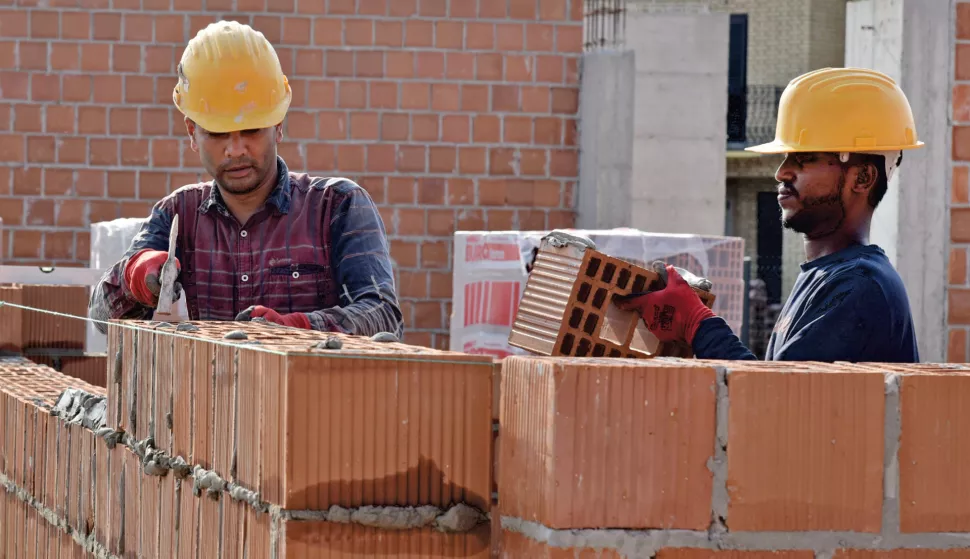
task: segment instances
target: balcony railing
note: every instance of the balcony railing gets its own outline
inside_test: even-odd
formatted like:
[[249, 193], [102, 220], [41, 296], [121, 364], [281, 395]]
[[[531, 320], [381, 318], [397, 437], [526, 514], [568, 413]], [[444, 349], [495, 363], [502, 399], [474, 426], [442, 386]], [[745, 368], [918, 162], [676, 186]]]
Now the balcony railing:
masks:
[[745, 89], [738, 93], [729, 92], [728, 96], [727, 133], [727, 141], [729, 149], [742, 149], [746, 147], [772, 141], [774, 139], [778, 107], [784, 87], [772, 85], [748, 85]]
[[584, 47], [586, 51], [608, 48], [615, 48], [623, 45], [626, 19], [626, 0], [584, 0]]

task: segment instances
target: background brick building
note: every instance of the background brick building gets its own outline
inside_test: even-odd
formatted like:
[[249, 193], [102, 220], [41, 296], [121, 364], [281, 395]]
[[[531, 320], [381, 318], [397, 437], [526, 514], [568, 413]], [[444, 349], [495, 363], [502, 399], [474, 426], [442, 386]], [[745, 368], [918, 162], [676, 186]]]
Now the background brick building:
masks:
[[233, 19], [254, 25], [276, 46], [295, 93], [280, 152], [293, 170], [352, 178], [367, 189], [380, 207], [391, 241], [410, 343], [447, 347], [446, 327], [451, 293], [451, 236], [455, 230], [539, 229], [572, 225], [577, 173], [578, 66], [583, 37], [581, 0], [270, 0], [0, 0], [0, 216], [4, 223], [4, 263], [84, 266], [89, 258], [89, 224], [121, 217], [145, 217], [155, 201], [185, 184], [207, 179], [185, 137], [182, 117], [170, 102], [176, 65], [186, 42], [199, 30], [217, 19]]

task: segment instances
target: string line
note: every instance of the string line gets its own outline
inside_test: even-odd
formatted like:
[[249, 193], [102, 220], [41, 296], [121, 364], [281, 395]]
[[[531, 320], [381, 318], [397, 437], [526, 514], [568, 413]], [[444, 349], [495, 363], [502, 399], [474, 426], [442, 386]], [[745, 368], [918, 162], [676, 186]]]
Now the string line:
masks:
[[[351, 355], [341, 354], [341, 350], [328, 350], [324, 352], [314, 352], [307, 350], [281, 350], [255, 344], [249, 344], [195, 336], [176, 331], [167, 329], [156, 329], [150, 330], [136, 325], [113, 321], [107, 321], [74, 315], [46, 309], [36, 308], [6, 301], [0, 299], [0, 309], [4, 306], [97, 324], [126, 328], [139, 332], [150, 332], [154, 334], [161, 334], [196, 341], [202, 341], [220, 346], [238, 349], [247, 349], [282, 356], [310, 356], [343, 359], [355, 359], [369, 361], [386, 361], [436, 364], [493, 366], [492, 361], [466, 361], [417, 357], [405, 353], [397, 354], [375, 355], [357, 354]], [[348, 351], [367, 351], [348, 348]]]

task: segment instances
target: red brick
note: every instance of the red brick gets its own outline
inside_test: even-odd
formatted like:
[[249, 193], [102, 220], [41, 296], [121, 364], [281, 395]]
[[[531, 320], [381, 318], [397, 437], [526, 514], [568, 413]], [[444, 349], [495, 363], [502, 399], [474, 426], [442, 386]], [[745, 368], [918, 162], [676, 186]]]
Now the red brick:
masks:
[[967, 360], [967, 350], [968, 338], [966, 330], [959, 328], [950, 328], [948, 336], [948, 341], [946, 357], [946, 362], [953, 363], [965, 363]]
[[[33, 38], [54, 38], [58, 37], [59, 31], [59, 12], [55, 11], [44, 11], [36, 10], [30, 12], [30, 36]], [[0, 25], [0, 36], [7, 36], [6, 31], [6, 25]], [[11, 13], [5, 13], [5, 17], [14, 17], [16, 12]]]
[[[840, 371], [835, 367], [825, 374], [799, 373], [768, 369], [746, 370], [739, 364], [728, 376], [731, 393], [729, 447], [732, 454], [728, 466], [729, 517], [732, 529], [745, 531], [844, 530], [875, 533], [881, 529], [884, 434], [883, 430], [884, 382], [882, 374], [872, 372]], [[812, 429], [805, 429], [809, 417]]]
[[434, 30], [433, 23], [425, 20], [410, 19], [405, 22], [405, 32], [404, 43], [406, 47], [418, 47], [427, 48], [433, 46]]
[[465, 25], [462, 21], [446, 20], [440, 20], [435, 23], [435, 46], [440, 49], [463, 49], [464, 37]]
[[555, 29], [553, 25], [540, 23], [526, 25], [526, 50], [533, 51], [541, 51], [550, 52], [554, 50]]
[[970, 173], [970, 167], [954, 165], [952, 169], [951, 201], [954, 203], [963, 204], [970, 202], [968, 198], [968, 173]]
[[10, 37], [15, 38], [28, 36], [30, 28], [29, 23], [29, 12], [26, 10], [5, 10], [3, 20], [0, 24], [0, 37]]
[[950, 237], [952, 242], [965, 243], [970, 241], [970, 208], [951, 208], [951, 215]]
[[583, 52], [583, 27], [576, 25], [558, 25], [556, 28], [556, 51], [562, 53], [578, 54]]
[[951, 248], [950, 253], [948, 271], [950, 285], [964, 285], [967, 281], [967, 250], [964, 248]]
[[0, 86], [3, 90], [5, 100], [24, 99], [28, 99], [28, 90], [30, 81], [28, 72], [0, 72]]

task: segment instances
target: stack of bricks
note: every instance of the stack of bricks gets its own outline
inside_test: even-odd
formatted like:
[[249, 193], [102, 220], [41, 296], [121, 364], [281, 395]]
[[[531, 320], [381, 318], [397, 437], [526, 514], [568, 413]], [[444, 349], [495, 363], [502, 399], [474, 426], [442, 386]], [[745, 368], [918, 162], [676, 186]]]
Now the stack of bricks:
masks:
[[[645, 292], [661, 288], [662, 281], [658, 274], [629, 262], [605, 254], [576, 241], [560, 242], [553, 238], [545, 238], [541, 243], [512, 327], [509, 344], [540, 355], [588, 357], [623, 357], [632, 358], [662, 356], [689, 357], [692, 353], [690, 347], [684, 343], [661, 342], [647, 329], [637, 313], [620, 310], [613, 302], [613, 296]], [[709, 309], [713, 306], [715, 294], [695, 288], [697, 294]]]
[[[40, 310], [29, 310], [0, 304], [0, 353], [25, 355], [36, 362], [50, 366], [68, 375], [98, 386], [105, 386], [106, 361], [104, 354], [86, 354], [86, 323], [80, 319], [87, 316], [88, 287], [72, 285], [47, 285], [9, 284], [0, 286], [0, 301]], [[51, 312], [78, 317], [74, 318], [56, 315]]]
[[[260, 325], [185, 323], [178, 328], [161, 323], [124, 322], [109, 327], [109, 383], [105, 390], [22, 360], [1, 368], [0, 387], [8, 417], [2, 447], [6, 493], [0, 541], [8, 557], [34, 557], [34, 550], [63, 545], [62, 549], [118, 557], [292, 557], [368, 556], [409, 552], [424, 556], [488, 557], [490, 546], [489, 510], [492, 496], [492, 361], [486, 357], [454, 354], [399, 344]], [[102, 398], [102, 424], [70, 425], [48, 410], [65, 387], [79, 388]]]
[[964, 403], [970, 395], [970, 367], [962, 365], [911, 365], [744, 362], [722, 362], [681, 359], [627, 360], [509, 357], [502, 371], [498, 489], [502, 531], [493, 535], [506, 557], [786, 558], [938, 558], [970, 556], [970, 482], [962, 436], [970, 427], [970, 416]]

